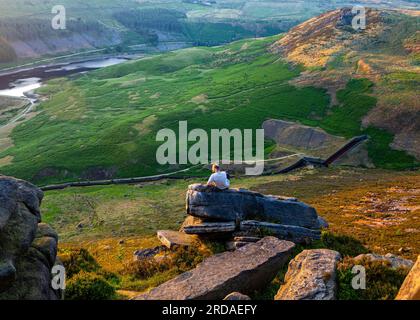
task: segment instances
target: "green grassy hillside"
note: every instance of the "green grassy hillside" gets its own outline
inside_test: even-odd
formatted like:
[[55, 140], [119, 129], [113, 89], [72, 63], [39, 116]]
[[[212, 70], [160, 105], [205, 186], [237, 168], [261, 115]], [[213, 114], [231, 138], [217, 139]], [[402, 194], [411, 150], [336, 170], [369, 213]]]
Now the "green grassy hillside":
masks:
[[330, 107], [330, 99], [325, 90], [311, 87], [298, 88], [288, 83], [301, 73], [300, 67], [293, 67], [266, 49], [279, 37], [273, 37], [255, 40], [244, 40], [220, 47], [187, 49], [129, 62], [90, 73], [73, 80], [59, 79], [51, 81], [39, 91], [50, 98], [39, 106], [37, 116], [17, 126], [10, 135], [15, 145], [0, 152], [0, 158], [14, 159], [0, 167], [2, 173], [30, 180], [38, 184], [79, 179], [95, 179], [115, 177], [141, 176], [174, 170], [157, 164], [154, 156], [159, 143], [155, 142], [156, 132], [163, 127], [177, 130], [179, 120], [188, 120], [189, 128], [202, 128], [206, 130], [213, 128], [260, 128], [263, 121], [269, 118], [289, 119], [313, 126], [319, 126], [331, 133], [346, 137], [367, 133], [372, 137], [369, 143], [370, 156], [376, 166], [388, 168], [405, 168], [415, 166], [415, 161], [403, 152], [390, 150], [389, 145], [393, 135], [372, 127], [361, 130], [361, 117], [375, 106], [376, 100], [369, 95], [373, 84], [365, 79], [352, 80], [337, 95], [341, 107]]

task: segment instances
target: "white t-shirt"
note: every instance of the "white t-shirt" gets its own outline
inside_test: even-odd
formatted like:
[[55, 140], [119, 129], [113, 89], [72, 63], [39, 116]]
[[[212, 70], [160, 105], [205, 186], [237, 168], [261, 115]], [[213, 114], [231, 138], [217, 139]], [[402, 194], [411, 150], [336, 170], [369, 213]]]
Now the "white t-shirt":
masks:
[[220, 189], [225, 189], [229, 188], [230, 184], [230, 182], [228, 178], [227, 177], [227, 173], [223, 171], [219, 171], [221, 172], [216, 172], [211, 175], [207, 183], [208, 184], [214, 184]]

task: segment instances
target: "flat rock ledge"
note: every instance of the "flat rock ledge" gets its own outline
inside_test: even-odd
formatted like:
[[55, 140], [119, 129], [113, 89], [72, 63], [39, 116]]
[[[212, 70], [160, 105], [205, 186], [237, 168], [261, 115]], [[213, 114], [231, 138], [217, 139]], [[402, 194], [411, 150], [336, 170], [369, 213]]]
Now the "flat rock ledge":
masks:
[[403, 283], [397, 295], [396, 300], [420, 300], [420, 255], [419, 255], [416, 262], [410, 271]]
[[236, 224], [233, 222], [201, 222], [203, 223], [193, 225], [185, 226], [182, 231], [188, 234], [203, 235], [207, 234], [216, 233], [230, 233], [236, 230]]
[[193, 235], [188, 235], [188, 234], [176, 231], [168, 230], [160, 230], [158, 231], [157, 232], [157, 236], [161, 243], [169, 249], [173, 249], [177, 247], [186, 247], [191, 246], [195, 241], [199, 241], [197, 237]]
[[292, 242], [281, 240], [274, 237], [266, 237], [256, 243], [251, 243], [233, 252], [226, 252], [212, 256], [206, 259], [193, 270], [186, 272], [173, 279], [168, 281], [146, 293], [133, 298], [139, 300], [222, 300], [228, 295], [233, 292], [240, 292], [244, 294], [250, 294], [257, 290], [264, 288], [275, 276], [279, 270], [288, 260], [295, 246]]
[[341, 257], [339, 253], [335, 251], [326, 249], [315, 249], [313, 250], [305, 250], [290, 261], [288, 270], [285, 276], [285, 284], [281, 286], [274, 300], [336, 300], [336, 274], [337, 264]]

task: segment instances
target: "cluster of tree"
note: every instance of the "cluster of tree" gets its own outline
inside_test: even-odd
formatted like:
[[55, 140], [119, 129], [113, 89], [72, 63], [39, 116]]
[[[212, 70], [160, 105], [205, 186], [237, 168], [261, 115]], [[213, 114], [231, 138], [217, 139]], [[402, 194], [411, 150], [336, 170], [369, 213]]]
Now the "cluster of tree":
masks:
[[151, 29], [167, 32], [173, 32], [178, 33], [182, 32], [182, 20], [187, 18], [186, 17], [185, 13], [175, 10], [159, 8], [152, 8], [154, 9], [129, 10], [121, 11], [114, 14], [114, 18], [127, 28], [134, 31], [142, 33], [146, 30]]
[[137, 33], [139, 38], [149, 44], [155, 45], [159, 42], [158, 32], [172, 33], [176, 34], [176, 38], [185, 41], [190, 42], [194, 45], [203, 46], [207, 46], [218, 45], [246, 37], [261, 36], [275, 33], [274, 30], [279, 31], [279, 27], [268, 25], [266, 26], [261, 23], [252, 23], [248, 26], [245, 22], [241, 24], [236, 23], [205, 21], [189, 21], [184, 13], [180, 11], [158, 8], [153, 9], [129, 10], [124, 10], [114, 14], [114, 18], [129, 30]]

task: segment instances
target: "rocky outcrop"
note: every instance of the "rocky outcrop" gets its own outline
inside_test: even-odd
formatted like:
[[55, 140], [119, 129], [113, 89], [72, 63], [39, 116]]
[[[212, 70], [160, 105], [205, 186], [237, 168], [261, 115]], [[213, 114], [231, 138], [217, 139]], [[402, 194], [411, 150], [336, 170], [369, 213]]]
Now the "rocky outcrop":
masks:
[[51, 269], [56, 263], [58, 237], [55, 231], [46, 224], [41, 223], [40, 206], [44, 194], [38, 188], [27, 182], [4, 176], [0, 176], [0, 299], [59, 299], [60, 293], [51, 289]]
[[249, 244], [233, 252], [226, 252], [212, 256], [206, 259], [193, 270], [186, 272], [171, 280], [153, 289], [149, 292], [136, 297], [137, 300], [170, 300], [213, 299], [220, 300], [225, 298], [229, 294], [236, 291], [241, 293], [248, 294], [265, 287], [275, 276], [279, 270], [287, 261], [295, 245], [291, 242], [286, 241], [271, 237], [266, 237], [259, 242]]
[[233, 239], [239, 232], [242, 237], [260, 238], [267, 235], [275, 236], [281, 239], [292, 241], [296, 243], [306, 243], [320, 238], [320, 228], [328, 224], [318, 216], [315, 209], [299, 201], [295, 198], [290, 198], [279, 196], [266, 196], [259, 193], [243, 189], [220, 190], [216, 188], [198, 184], [189, 185], [186, 198], [186, 204], [188, 216], [182, 226], [180, 231], [205, 237], [212, 236], [212, 239], [230, 238], [227, 244], [229, 251], [240, 247], [252, 241]]
[[419, 255], [416, 262], [407, 276], [402, 285], [397, 295], [396, 300], [420, 300], [420, 255]]
[[281, 198], [273, 196], [265, 196], [259, 193], [243, 189], [234, 189], [222, 190], [204, 185], [199, 184], [189, 185], [187, 196], [187, 214], [206, 219], [214, 219], [222, 221], [253, 220], [258, 220], [297, 226], [314, 229], [319, 228], [318, 216], [314, 208], [296, 200], [285, 200]]
[[366, 254], [361, 254], [355, 257], [354, 260], [357, 264], [357, 262], [361, 262], [362, 260], [377, 261], [381, 261], [386, 262], [390, 264], [391, 268], [395, 269], [400, 268], [404, 268], [411, 269], [414, 265], [413, 261], [396, 256], [390, 253], [388, 253], [385, 255], [381, 255], [370, 253]]
[[336, 297], [336, 272], [337, 264], [340, 258], [340, 254], [338, 252], [326, 249], [318, 249], [314, 250], [304, 250], [292, 260], [289, 264], [288, 270], [285, 276], [285, 284], [281, 286], [274, 300], [334, 300]]

